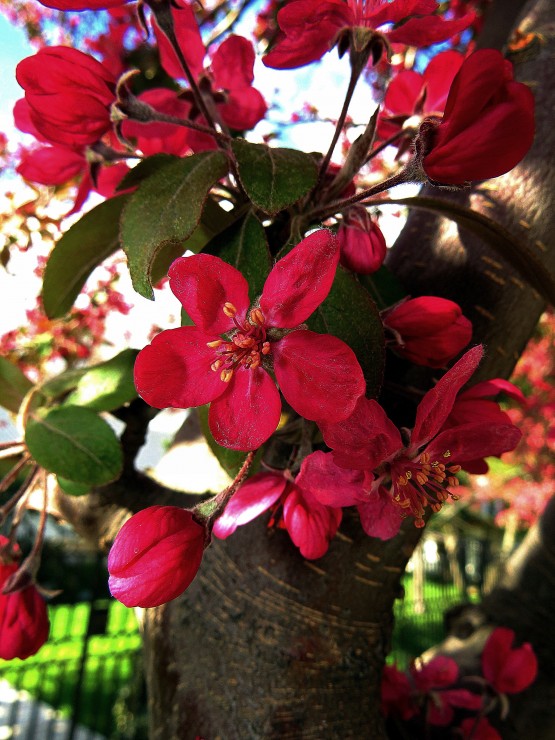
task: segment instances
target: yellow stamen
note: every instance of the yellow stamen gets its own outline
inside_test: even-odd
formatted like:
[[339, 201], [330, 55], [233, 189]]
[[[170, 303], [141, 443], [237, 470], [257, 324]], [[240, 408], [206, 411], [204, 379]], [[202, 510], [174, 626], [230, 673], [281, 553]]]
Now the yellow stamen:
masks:
[[223, 340], [222, 339], [218, 339], [207, 343], [207, 346], [211, 348], [218, 348], [223, 342]]
[[237, 311], [236, 307], [230, 302], [226, 302], [223, 307], [223, 311], [225, 315], [231, 318], [232, 318], [236, 315]]
[[220, 376], [221, 380], [226, 383], [230, 381], [233, 375], [233, 369], [227, 368], [226, 368], [221, 372]]
[[219, 359], [218, 359], [211, 364], [211, 370], [216, 371], [220, 368], [223, 363], [223, 360]]
[[262, 312], [259, 307], [251, 310], [249, 317], [251, 324], [256, 325], [262, 326], [265, 320]]

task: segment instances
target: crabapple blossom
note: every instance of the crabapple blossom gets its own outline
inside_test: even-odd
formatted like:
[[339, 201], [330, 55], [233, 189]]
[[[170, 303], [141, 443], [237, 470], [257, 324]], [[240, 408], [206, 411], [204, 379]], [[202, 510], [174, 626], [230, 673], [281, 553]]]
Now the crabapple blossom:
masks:
[[507, 694], [519, 693], [527, 688], [536, 678], [538, 665], [536, 656], [530, 643], [525, 643], [517, 648], [512, 648], [515, 638], [515, 634], [513, 630], [501, 626], [493, 630], [486, 643], [482, 655], [482, 669], [484, 676], [496, 691]]
[[186, 408], [211, 402], [208, 423], [215, 440], [223, 446], [244, 451], [258, 448], [277, 428], [281, 412], [280, 394], [269, 372], [273, 372], [283, 396], [297, 413], [310, 420], [333, 421], [347, 418], [365, 389], [363, 373], [353, 351], [338, 338], [309, 331], [302, 325], [329, 293], [339, 257], [339, 243], [330, 231], [320, 230], [305, 238], [274, 266], [266, 280], [259, 300], [251, 307], [246, 279], [238, 270], [214, 256], [201, 254], [175, 260], [169, 271], [170, 287], [196, 325], [163, 331], [139, 353], [135, 367], [135, 384], [140, 395], [152, 406]]
[[527, 86], [513, 80], [513, 66], [495, 49], [480, 49], [469, 56], [463, 63], [452, 83], [442, 120], [428, 119], [421, 124], [416, 145], [425, 173], [432, 182], [451, 185], [462, 185], [469, 181], [497, 177], [511, 170], [524, 156], [532, 145], [535, 130], [533, 94]]
[[461, 309], [457, 303], [443, 298], [432, 296], [422, 296], [417, 298], [405, 300], [382, 313], [383, 326], [391, 332], [397, 341], [393, 347], [397, 353], [416, 364], [432, 367], [443, 367], [461, 351], [470, 342], [472, 335], [472, 324], [462, 313]]
[[200, 566], [206, 541], [205, 528], [194, 519], [191, 512], [175, 506], [153, 506], [142, 510], [127, 520], [116, 536], [108, 557], [109, 587], [112, 595], [128, 607], [154, 607], [172, 600], [185, 591], [194, 578]]
[[[364, 476], [358, 471], [348, 471], [335, 466], [330, 456], [318, 451], [304, 458], [296, 478], [289, 471], [258, 473], [244, 483], [231, 499], [224, 512], [215, 522], [213, 533], [220, 538], [227, 538], [240, 526], [249, 522], [273, 506], [282, 505], [280, 523], [288, 532], [293, 542], [306, 559], [321, 558], [326, 552], [330, 541], [334, 536], [342, 519], [341, 505], [349, 505], [363, 497], [362, 481]], [[324, 502], [332, 497], [336, 505], [330, 506]]]
[[495, 424], [482, 420], [452, 428], [444, 429], [446, 420], [454, 404], [457, 393], [473, 374], [483, 354], [481, 345], [468, 351], [423, 398], [418, 407], [414, 426], [407, 443], [376, 401], [361, 396], [352, 414], [345, 420], [335, 423], [320, 423], [325, 442], [332, 449], [335, 462], [342, 467], [366, 471], [369, 477], [368, 499], [371, 504], [379, 494], [389, 507], [398, 506], [404, 514], [414, 516], [416, 526], [424, 526], [425, 509], [429, 506], [434, 511], [438, 511], [446, 500], [454, 495], [449, 489], [458, 485], [456, 475], [465, 461], [492, 455], [497, 456], [514, 448], [521, 437], [520, 431], [512, 424]]
[[[265, 66], [280, 68], [296, 68], [316, 61], [337, 44], [342, 34], [352, 32], [351, 42], [358, 52], [360, 44], [366, 45], [378, 42], [380, 55], [383, 48], [392, 43], [404, 44], [417, 47], [426, 46], [445, 40], [467, 28], [474, 21], [475, 13], [470, 13], [456, 20], [446, 20], [436, 14], [437, 6], [436, 0], [362, 0], [323, 0], [294, 0], [281, 9], [277, 16], [278, 24], [285, 35], [263, 59]], [[393, 28], [386, 30], [381, 28], [392, 24]]]
[[24, 59], [18, 64], [16, 72], [17, 81], [25, 91], [25, 99], [29, 107], [29, 115], [32, 123], [48, 143], [71, 147], [80, 147], [95, 143], [111, 128], [110, 107], [115, 99], [116, 80], [110, 70], [91, 56], [72, 48], [63, 46], [43, 47], [35, 55]]

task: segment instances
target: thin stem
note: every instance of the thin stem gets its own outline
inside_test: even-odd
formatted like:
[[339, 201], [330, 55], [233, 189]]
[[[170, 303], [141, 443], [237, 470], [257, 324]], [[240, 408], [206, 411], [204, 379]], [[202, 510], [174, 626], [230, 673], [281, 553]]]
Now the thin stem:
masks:
[[332, 202], [308, 212], [305, 217], [311, 221], [320, 221], [341, 211], [356, 203], [363, 201], [373, 196], [384, 192], [397, 185], [415, 182], [415, 172], [410, 161], [407, 166], [395, 175], [382, 182], [375, 185], [349, 198]]
[[0, 459], [6, 459], [20, 454], [24, 452], [26, 448], [24, 443], [18, 443], [10, 442], [4, 446], [0, 447]]
[[31, 485], [35, 477], [39, 467], [35, 464], [17, 491], [0, 509], [0, 525], [2, 525], [11, 511], [17, 504], [26, 491]]
[[193, 514], [196, 514], [208, 531], [210, 533], [217, 518], [222, 514], [230, 499], [244, 481], [253, 462], [257, 450], [253, 450], [248, 453], [243, 464], [231, 484], [225, 489], [208, 501], [203, 502], [193, 509]]
[[184, 70], [186, 77], [199, 109], [211, 128], [216, 129], [215, 122], [204, 100], [201, 92], [196, 80], [193, 75], [180, 47], [176, 37], [173, 25], [173, 21], [169, 7], [169, 3], [152, 1], [149, 5], [161, 29], [170, 42]]
[[24, 454], [21, 459], [16, 463], [4, 477], [0, 482], [0, 493], [4, 492], [11, 484], [14, 481], [21, 470], [30, 460], [30, 454]]
[[318, 192], [326, 175], [334, 150], [345, 123], [349, 106], [361, 72], [360, 65], [351, 63], [351, 73], [349, 83], [340, 115], [337, 122], [333, 137], [327, 152], [321, 163], [317, 182], [312, 193]]

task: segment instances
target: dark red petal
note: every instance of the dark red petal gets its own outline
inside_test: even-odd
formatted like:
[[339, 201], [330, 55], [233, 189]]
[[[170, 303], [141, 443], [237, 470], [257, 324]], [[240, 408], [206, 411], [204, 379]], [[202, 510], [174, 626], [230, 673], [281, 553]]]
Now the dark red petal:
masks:
[[332, 424], [320, 424], [326, 444], [333, 449], [335, 462], [340, 466], [362, 470], [373, 470], [392, 455], [403, 447], [402, 441], [399, 431], [389, 419], [380, 405], [375, 401], [361, 397], [350, 417], [341, 422]]
[[362, 371], [354, 353], [344, 342], [330, 335], [323, 335], [300, 329], [287, 335], [283, 339], [272, 344], [272, 355], [274, 359], [274, 369], [279, 386], [285, 398], [295, 411], [307, 419], [328, 422], [340, 421], [351, 413], [358, 399], [365, 392], [365, 383]]
[[453, 406], [457, 393], [473, 374], [483, 356], [483, 347], [479, 345], [466, 352], [463, 356], [424, 397], [418, 406], [415, 423], [411, 438], [411, 450], [415, 450], [429, 442], [439, 431], [443, 426]]
[[146, 402], [156, 408], [187, 408], [201, 405], [213, 400], [227, 389], [227, 385], [220, 378], [220, 374], [211, 370], [210, 366], [216, 358], [216, 351], [208, 347], [206, 343], [216, 338], [194, 327], [183, 327], [164, 331], [155, 337], [152, 343], [139, 352], [135, 365], [134, 378], [137, 391]]
[[449, 459], [454, 465], [490, 456], [498, 456], [515, 448], [522, 436], [520, 430], [512, 424], [493, 424], [487, 420], [474, 423], [450, 428], [438, 435], [427, 447], [426, 451], [433, 459], [440, 458], [447, 449], [451, 453]]
[[265, 370], [260, 368], [252, 369], [239, 368], [230, 380], [228, 390], [211, 404], [209, 414], [209, 426], [216, 442], [225, 447], [245, 451], [255, 450], [263, 444], [277, 428], [281, 413], [281, 400], [275, 383]]
[[[376, 28], [386, 23], [396, 23], [406, 19], [409, 15], [424, 15], [428, 16], [437, 10], [437, 5], [436, 0], [394, 0], [391, 2], [372, 3], [378, 6], [376, 11], [366, 14], [365, 19], [369, 26]], [[370, 8], [373, 5], [368, 4]], [[424, 19], [429, 21], [429, 18]]]
[[422, 18], [412, 18], [397, 28], [390, 31], [386, 34], [390, 43], [397, 43], [419, 47], [425, 47], [446, 40], [468, 28], [477, 16], [472, 12], [459, 19], [451, 20], [445, 20], [439, 16], [429, 16]]
[[260, 301], [260, 307], [265, 317], [267, 325], [282, 328], [294, 328], [303, 323], [326, 298], [331, 288], [339, 258], [339, 244], [334, 234], [328, 230], [322, 229], [311, 234], [304, 239], [274, 266], [265, 283]]
[[[192, 5], [187, 2], [179, 2], [171, 4], [171, 11], [177, 42], [193, 76], [198, 77], [203, 71], [203, 64], [205, 53], [205, 49], [195, 17]], [[186, 76], [182, 64], [169, 40], [153, 18], [152, 23], [160, 54], [161, 62], [164, 69], [170, 76], [180, 79]]]
[[16, 170], [24, 179], [44, 185], [62, 185], [83, 171], [87, 164], [84, 155], [73, 150], [62, 147], [48, 147], [44, 146], [30, 151], [23, 151], [20, 162]]
[[432, 59], [426, 68], [423, 76], [426, 87], [426, 96], [424, 106], [424, 112], [428, 115], [435, 113], [443, 113], [446, 103], [449, 91], [454, 78], [461, 66], [464, 60], [463, 54], [453, 50], [448, 50], [437, 55]]
[[179, 300], [190, 317], [198, 327], [207, 332], [218, 334], [225, 333], [234, 327], [233, 320], [223, 313], [224, 304], [228, 302], [234, 305], [237, 310], [237, 318], [243, 321], [249, 306], [248, 283], [238, 270], [217, 257], [205, 254], [180, 258], [174, 261], [168, 272], [171, 290]]
[[235, 89], [252, 85], [254, 77], [253, 70], [255, 59], [255, 53], [252, 43], [242, 36], [231, 35], [221, 43], [212, 58], [211, 68], [216, 88], [231, 91]]
[[232, 497], [221, 516], [216, 521], [213, 528], [213, 534], [218, 537], [224, 539], [234, 533], [237, 527], [250, 522], [272, 506], [279, 498], [283, 492], [287, 483], [283, 475], [271, 473], [258, 473], [246, 481]]
[[303, 461], [298, 475], [295, 482], [298, 487], [304, 491], [308, 491], [313, 498], [323, 505], [336, 508], [354, 505], [359, 503], [366, 498], [365, 492], [363, 487], [364, 475], [361, 471], [349, 470], [339, 467], [334, 463], [332, 454], [316, 451], [306, 457]]

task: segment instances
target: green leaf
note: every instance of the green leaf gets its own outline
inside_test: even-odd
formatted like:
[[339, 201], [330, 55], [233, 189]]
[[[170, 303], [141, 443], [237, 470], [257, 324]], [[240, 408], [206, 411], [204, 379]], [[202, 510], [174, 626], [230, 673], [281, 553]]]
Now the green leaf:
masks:
[[24, 398], [28, 392], [33, 386], [33, 384], [18, 367], [4, 358], [0, 357], [0, 405], [13, 413], [17, 413]]
[[158, 171], [162, 168], [171, 164], [181, 159], [177, 156], [161, 153], [148, 157], [141, 161], [135, 166], [125, 175], [116, 188], [117, 191], [125, 190], [137, 186], [145, 179]]
[[66, 479], [60, 476], [57, 476], [57, 480], [60, 487], [64, 492], [70, 495], [75, 496], [80, 496], [86, 494], [90, 491], [90, 486], [86, 484], [80, 483]]
[[264, 283], [271, 268], [272, 262], [264, 229], [259, 221], [253, 213], [249, 211], [244, 219], [219, 234], [205, 247], [204, 252], [215, 255], [239, 270], [248, 281], [251, 301], [261, 294]]
[[41, 385], [40, 390], [42, 395], [49, 399], [56, 399], [66, 394], [70, 391], [77, 387], [79, 381], [89, 368], [84, 367], [82, 368], [68, 370], [48, 380]]
[[137, 395], [133, 379], [133, 372], [134, 364], [138, 351], [133, 349], [127, 349], [107, 361], [87, 369], [78, 381], [74, 391], [68, 397], [65, 401], [65, 405], [86, 407], [98, 411], [111, 411], [134, 399]]
[[100, 204], [87, 213], [66, 232], [57, 243], [49, 258], [44, 275], [42, 295], [45, 312], [50, 319], [63, 317], [70, 309], [92, 271], [119, 248], [119, 219], [124, 206], [131, 196], [127, 194], [113, 197]]
[[342, 339], [354, 351], [361, 366], [367, 383], [367, 396], [377, 397], [382, 384], [385, 356], [385, 349], [382, 323], [376, 306], [367, 292], [350, 273], [339, 267], [329, 295], [307, 322], [310, 329], [320, 333], [328, 333]]
[[300, 151], [282, 148], [272, 148], [265, 145], [248, 143], [240, 138], [232, 142], [232, 149], [237, 159], [239, 176], [243, 187], [255, 206], [269, 214], [273, 215], [295, 203], [311, 190], [317, 180], [317, 168], [314, 159], [309, 155]]
[[[215, 441], [208, 425], [208, 420], [209, 406], [205, 405], [198, 408], [199, 417], [202, 431], [204, 435], [208, 445], [222, 467], [232, 479], [236, 476], [245, 461], [247, 453], [229, 449], [221, 446]], [[258, 471], [263, 451], [262, 446], [255, 456], [253, 463], [249, 471], [249, 476]]]
[[25, 437], [28, 448], [35, 461], [47, 470], [71, 481], [93, 485], [102, 485], [116, 479], [120, 474], [123, 463], [122, 449], [118, 439], [109, 425], [94, 412], [89, 409], [74, 407], [61, 407], [49, 410], [36, 410], [29, 415]]
[[504, 259], [509, 263], [550, 303], [555, 303], [555, 277], [528, 246], [497, 222], [480, 213], [454, 202], [432, 197], [417, 196], [412, 198], [372, 200], [372, 205], [387, 204], [397, 204], [430, 211], [450, 219], [482, 239]]
[[122, 217], [121, 232], [122, 245], [127, 255], [131, 277], [135, 290], [144, 297], [153, 300], [152, 281], [153, 266], [160, 250], [168, 245], [180, 245], [193, 234], [200, 221], [203, 207], [211, 187], [228, 172], [228, 161], [226, 155], [220, 151], [209, 151], [179, 159], [158, 170], [141, 182], [137, 190], [131, 197]]

